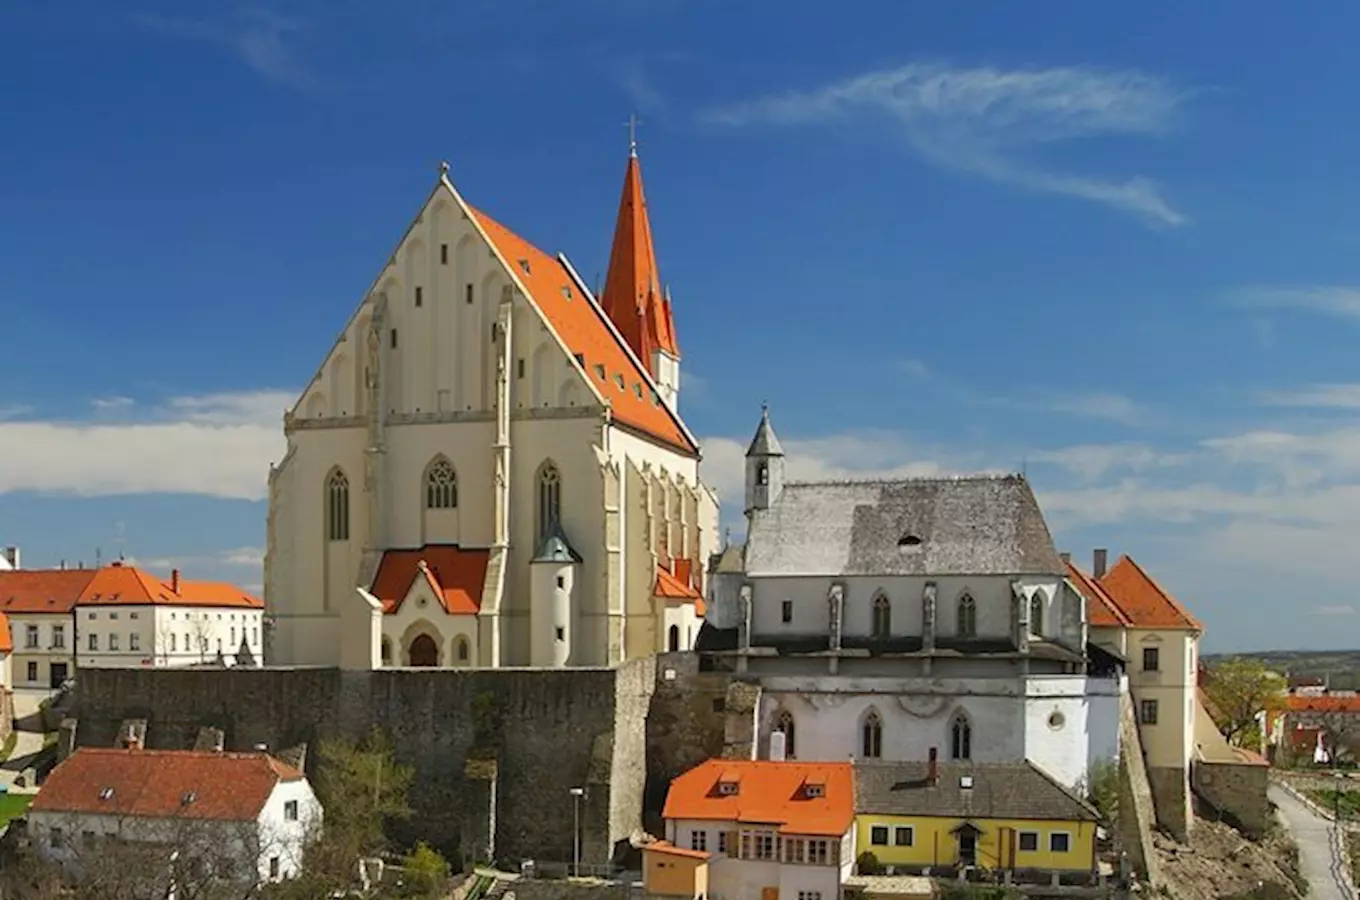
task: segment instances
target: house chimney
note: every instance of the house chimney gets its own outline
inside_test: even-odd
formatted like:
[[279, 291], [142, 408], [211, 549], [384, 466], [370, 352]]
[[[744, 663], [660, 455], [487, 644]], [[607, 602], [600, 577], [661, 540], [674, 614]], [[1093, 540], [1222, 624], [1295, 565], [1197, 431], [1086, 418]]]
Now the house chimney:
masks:
[[775, 731], [771, 733], [769, 740], [769, 759], [772, 761], [785, 761], [786, 757], [786, 734], [782, 731]]
[[1098, 579], [1102, 577], [1106, 574], [1108, 553], [1107, 549], [1103, 548], [1096, 548], [1093, 553], [1093, 576]]
[[1061, 552], [1060, 555], [1061, 560], [1065, 565], [1070, 564], [1071, 560], [1071, 552]]
[[15, 570], [20, 569], [20, 549], [16, 546], [4, 547], [3, 554], [4, 558], [9, 562], [11, 568]]
[[173, 569], [171, 573], [171, 592], [177, 595], [180, 593], [180, 573], [178, 569]]
[[938, 752], [937, 748], [931, 747], [929, 750], [927, 778], [931, 786], [937, 786], [939, 780], [938, 757]]

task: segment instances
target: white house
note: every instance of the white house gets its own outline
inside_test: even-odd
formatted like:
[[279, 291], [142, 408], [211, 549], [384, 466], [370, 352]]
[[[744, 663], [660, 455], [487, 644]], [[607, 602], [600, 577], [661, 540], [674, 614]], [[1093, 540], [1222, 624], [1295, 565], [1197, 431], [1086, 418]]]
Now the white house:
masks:
[[287, 453], [271, 471], [265, 597], [276, 623], [276, 663], [345, 666], [595, 666], [689, 646], [697, 631], [701, 563], [716, 546], [717, 501], [698, 478], [699, 446], [679, 415], [679, 354], [671, 302], [659, 275], [636, 154], [629, 157], [604, 293], [598, 300], [566, 259], [540, 250], [467, 202], [443, 171], [421, 208], [384, 264], [285, 420]]
[[145, 570], [116, 561], [99, 569], [19, 569], [0, 571], [0, 611], [9, 617], [16, 647], [12, 664], [16, 687], [58, 689], [78, 667], [176, 667], [207, 664], [258, 666], [263, 664], [263, 601], [231, 584], [182, 579], [176, 570], [165, 581]]
[[708, 887], [711, 900], [758, 900], [775, 897], [797, 900], [837, 900], [856, 860], [854, 772], [847, 762], [808, 763], [804, 762], [712, 759], [673, 779], [664, 806], [666, 841], [677, 847], [708, 852]]
[[990, 475], [806, 483], [786, 482], [784, 453], [765, 411], [747, 454], [746, 503], [749, 525], [745, 547], [728, 549], [712, 567], [707, 629], [698, 649], [759, 680], [753, 753], [766, 757], [771, 735], [781, 732], [789, 759], [924, 761], [935, 747], [946, 761], [1009, 763], [1031, 760], [1073, 787], [1086, 778], [1092, 759], [1116, 753], [1119, 680], [1088, 674], [1085, 603], [1069, 582], [1032, 490], [1022, 475]]
[[99, 856], [109, 840], [154, 847], [157, 855], [163, 850], [167, 872], [177, 865], [242, 882], [276, 881], [299, 874], [304, 846], [322, 823], [322, 808], [303, 773], [264, 752], [248, 753], [146, 750], [135, 747], [125, 749], [79, 748], [52, 771], [27, 813], [30, 833], [39, 854], [78, 873]]

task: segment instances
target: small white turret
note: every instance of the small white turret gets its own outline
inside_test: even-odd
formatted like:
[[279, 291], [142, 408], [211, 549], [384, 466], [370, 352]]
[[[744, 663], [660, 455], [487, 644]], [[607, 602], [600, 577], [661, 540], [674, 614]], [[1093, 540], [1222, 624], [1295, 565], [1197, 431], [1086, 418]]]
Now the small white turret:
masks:
[[575, 601], [575, 585], [582, 559], [570, 545], [557, 522], [553, 522], [530, 564], [531, 640], [531, 665], [545, 667], [564, 667], [569, 665], [572, 656]]
[[769, 419], [768, 406], [762, 404], [762, 415], [760, 423], [746, 454], [745, 491], [745, 511], [748, 517], [756, 510], [768, 509], [778, 501], [784, 485], [784, 453]]

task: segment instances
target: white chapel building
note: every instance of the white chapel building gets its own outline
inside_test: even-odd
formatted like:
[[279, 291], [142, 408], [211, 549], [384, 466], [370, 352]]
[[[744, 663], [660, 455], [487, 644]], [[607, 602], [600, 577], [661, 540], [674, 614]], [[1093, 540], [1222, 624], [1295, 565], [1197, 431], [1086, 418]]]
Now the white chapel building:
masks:
[[276, 624], [269, 662], [286, 665], [397, 666], [599, 666], [693, 645], [703, 618], [702, 561], [717, 548], [718, 499], [698, 478], [699, 447], [679, 415], [680, 359], [670, 295], [660, 281], [635, 151], [628, 162], [603, 297], [597, 299], [564, 255], [550, 256], [467, 203], [444, 171], [285, 421], [288, 453], [271, 471], [265, 597]]

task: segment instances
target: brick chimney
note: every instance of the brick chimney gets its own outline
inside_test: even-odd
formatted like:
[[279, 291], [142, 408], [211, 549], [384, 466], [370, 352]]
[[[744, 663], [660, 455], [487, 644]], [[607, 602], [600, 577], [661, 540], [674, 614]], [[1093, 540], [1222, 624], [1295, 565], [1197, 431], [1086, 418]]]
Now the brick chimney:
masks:
[[939, 779], [938, 754], [937, 748], [932, 747], [929, 749], [927, 777], [930, 785], [934, 786], [938, 785]]
[[1104, 548], [1098, 548], [1093, 551], [1093, 576], [1098, 579], [1102, 577], [1106, 574], [1107, 568], [1108, 550]]
[[178, 569], [173, 569], [171, 573], [171, 592], [177, 595], [180, 593], [180, 573]]

